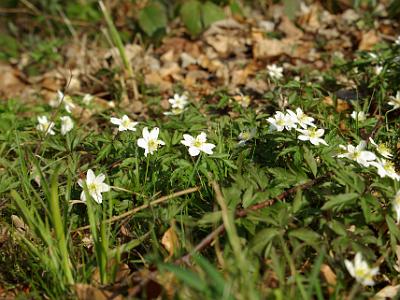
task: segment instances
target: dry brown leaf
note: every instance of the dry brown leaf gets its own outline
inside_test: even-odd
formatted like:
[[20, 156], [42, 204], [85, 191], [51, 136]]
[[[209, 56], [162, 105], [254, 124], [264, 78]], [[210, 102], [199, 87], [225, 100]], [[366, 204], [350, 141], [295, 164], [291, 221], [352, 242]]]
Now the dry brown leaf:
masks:
[[171, 226], [164, 234], [161, 240], [162, 245], [164, 246], [169, 253], [169, 257], [172, 257], [174, 254], [176, 250], [179, 245], [179, 242], [178, 237], [174, 229], [174, 226]]
[[375, 30], [371, 30], [367, 32], [363, 32], [362, 35], [361, 40], [358, 47], [358, 50], [371, 50], [380, 40], [380, 38]]
[[4, 96], [6, 98], [16, 96], [21, 96], [21, 95], [26, 87], [26, 86], [18, 77], [18, 72], [8, 64], [0, 62], [0, 96]]
[[94, 300], [92, 299], [101, 300], [122, 300], [124, 296], [120, 295], [115, 295], [115, 293], [105, 290], [100, 289], [88, 284], [83, 284], [79, 283], [74, 285], [74, 287], [77, 297], [77, 299], [82, 300]]
[[278, 28], [280, 30], [285, 33], [287, 37], [298, 39], [299, 39], [303, 36], [303, 32], [293, 24], [293, 22], [286, 16], [282, 16], [281, 22]]
[[328, 290], [328, 291], [330, 294], [334, 292], [334, 288], [333, 288], [336, 284], [337, 280], [336, 279], [336, 275], [332, 270], [329, 265], [325, 264], [322, 264], [320, 270], [325, 280], [328, 284], [329, 285]]
[[373, 299], [378, 300], [391, 299], [395, 297], [398, 293], [400, 288], [400, 285], [392, 286], [388, 285], [379, 291], [373, 298]]

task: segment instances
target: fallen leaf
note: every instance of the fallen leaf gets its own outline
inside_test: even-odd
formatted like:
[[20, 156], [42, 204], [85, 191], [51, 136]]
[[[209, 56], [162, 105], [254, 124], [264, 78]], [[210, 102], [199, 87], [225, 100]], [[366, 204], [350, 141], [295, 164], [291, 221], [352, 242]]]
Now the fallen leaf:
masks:
[[378, 300], [391, 299], [395, 297], [398, 293], [400, 288], [400, 285], [392, 286], [388, 285], [379, 291], [373, 298], [374, 299]]
[[83, 284], [79, 283], [74, 285], [74, 287], [77, 297], [77, 299], [82, 300], [90, 300], [94, 299], [99, 300], [122, 300], [124, 296], [120, 295], [115, 295], [115, 293], [102, 289], [94, 287], [94, 286], [87, 284]]
[[161, 240], [162, 245], [164, 246], [169, 253], [169, 257], [172, 257], [174, 254], [179, 244], [178, 236], [177, 235], [174, 229], [174, 226], [171, 226], [164, 234]]
[[361, 40], [358, 47], [358, 50], [371, 50], [380, 40], [380, 39], [375, 30], [371, 30], [367, 32], [363, 32], [362, 35]]
[[336, 279], [336, 275], [332, 270], [329, 265], [325, 264], [322, 264], [320, 270], [325, 280], [328, 284], [329, 285], [328, 290], [328, 291], [331, 295], [334, 291], [334, 288], [333, 288], [336, 284], [337, 280]]

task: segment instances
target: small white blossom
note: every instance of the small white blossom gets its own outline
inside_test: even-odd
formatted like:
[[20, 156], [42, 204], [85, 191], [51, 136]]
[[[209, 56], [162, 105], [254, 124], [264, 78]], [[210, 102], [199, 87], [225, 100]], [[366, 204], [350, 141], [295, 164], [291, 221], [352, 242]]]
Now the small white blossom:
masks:
[[391, 101], [389, 101], [389, 105], [393, 106], [393, 109], [397, 109], [400, 108], [400, 91], [397, 91], [396, 96], [390, 96]]
[[82, 100], [83, 104], [88, 105], [89, 105], [94, 98], [95, 97], [90, 94], [85, 94]]
[[375, 146], [377, 152], [384, 157], [388, 159], [390, 159], [394, 156], [393, 155], [388, 147], [384, 143], [376, 144], [374, 140], [370, 137], [369, 140], [373, 146]]
[[113, 117], [110, 118], [111, 123], [119, 126], [118, 129], [120, 131], [125, 131], [127, 130], [132, 131], [136, 131], [136, 130], [135, 126], [139, 123], [137, 122], [133, 122], [127, 115], [123, 115], [121, 119]]
[[58, 89], [57, 94], [57, 99], [50, 101], [50, 106], [55, 107], [57, 107], [61, 102], [64, 104], [65, 110], [70, 114], [75, 107], [75, 105], [73, 102], [71, 97], [67, 95], [65, 95], [60, 91]]
[[317, 145], [322, 144], [328, 146], [328, 145], [325, 140], [324, 140], [321, 138], [324, 134], [324, 129], [318, 129], [313, 127], [309, 127], [306, 129], [297, 129], [297, 131], [301, 133], [298, 137], [299, 140], [306, 141], [310, 141], [313, 145]]
[[[98, 203], [102, 203], [102, 194], [103, 192], [107, 192], [110, 190], [110, 186], [105, 183], [104, 182], [105, 178], [105, 174], [100, 174], [96, 177], [94, 173], [90, 168], [87, 172], [85, 183], [88, 190], [89, 195]], [[82, 201], [86, 201], [86, 195], [84, 191], [82, 191], [81, 195], [81, 199]], [[83, 188], [84, 186], [84, 182], [81, 178], [78, 181], [79, 186]]]
[[283, 77], [283, 68], [281, 67], [279, 67], [275, 64], [271, 64], [273, 65], [268, 65], [267, 68], [268, 75], [273, 79], [279, 80], [280, 79]]
[[375, 166], [377, 168], [378, 174], [379, 176], [383, 178], [387, 176], [394, 180], [400, 181], [400, 175], [396, 173], [396, 171], [393, 162], [389, 161], [384, 159], [378, 158], [376, 162], [372, 162], [371, 165]]
[[296, 108], [296, 113], [288, 109], [287, 111], [290, 116], [303, 128], [305, 129], [309, 126], [316, 127], [314, 123], [314, 118], [308, 116], [303, 112], [301, 108]]
[[338, 155], [339, 158], [346, 158], [355, 161], [361, 165], [365, 167], [366, 167], [370, 166], [372, 162], [376, 159], [376, 155], [372, 152], [364, 150], [366, 148], [366, 144], [363, 140], [360, 144], [355, 147], [354, 146], [349, 144], [346, 148], [346, 146], [340, 145], [339, 146], [341, 149], [346, 151], [347, 152]]
[[371, 286], [375, 284], [373, 277], [379, 273], [379, 269], [378, 267], [370, 268], [367, 263], [367, 262], [363, 260], [361, 253], [358, 252], [355, 257], [354, 262], [348, 261], [350, 260], [345, 260], [345, 265], [350, 275], [363, 285], [366, 286]]
[[380, 75], [383, 69], [383, 66], [375, 66], [374, 71], [376, 75]]
[[165, 112], [164, 115], [177, 115], [181, 114], [189, 103], [187, 96], [185, 95], [174, 94], [174, 97], [168, 100], [171, 105], [171, 111], [169, 112]]
[[400, 34], [396, 39], [394, 43], [397, 45], [400, 45]]
[[207, 154], [213, 154], [213, 149], [215, 145], [210, 143], [206, 143], [206, 133], [202, 132], [195, 138], [188, 134], [184, 134], [183, 136], [184, 140], [181, 140], [181, 143], [186, 146], [189, 147], [189, 153], [191, 156], [195, 156], [199, 155], [201, 151]]
[[140, 147], [146, 150], [144, 154], [147, 158], [148, 153], [153, 154], [158, 149], [160, 145], [165, 145], [165, 144], [162, 140], [158, 140], [159, 131], [158, 127], [153, 128], [149, 133], [149, 131], [147, 127], [145, 127], [142, 132], [143, 137], [138, 139], [137, 143], [139, 147]]
[[39, 123], [36, 127], [36, 129], [45, 133], [46, 134], [54, 135], [55, 133], [53, 130], [54, 124], [55, 126], [54, 122], [50, 122], [47, 118], [46, 116], [38, 116], [38, 123]]
[[68, 116], [62, 116], [61, 118], [60, 116], [61, 122], [61, 134], [64, 135], [68, 133], [68, 132], [72, 130], [74, 125], [72, 119]]
[[241, 146], [245, 145], [247, 141], [248, 141], [254, 137], [256, 133], [256, 128], [253, 128], [249, 131], [243, 131], [239, 134], [238, 138], [239, 140], [238, 145]]
[[277, 111], [274, 116], [267, 119], [267, 120], [270, 124], [270, 130], [282, 131], [285, 129], [290, 130], [297, 127], [297, 118], [289, 114], [285, 114], [280, 111]]
[[362, 122], [366, 120], [366, 114], [362, 111], [356, 112], [358, 111], [353, 111], [351, 114], [351, 118], [359, 122]]
[[396, 194], [392, 204], [394, 209], [396, 213], [396, 218], [398, 224], [400, 221], [400, 189]]

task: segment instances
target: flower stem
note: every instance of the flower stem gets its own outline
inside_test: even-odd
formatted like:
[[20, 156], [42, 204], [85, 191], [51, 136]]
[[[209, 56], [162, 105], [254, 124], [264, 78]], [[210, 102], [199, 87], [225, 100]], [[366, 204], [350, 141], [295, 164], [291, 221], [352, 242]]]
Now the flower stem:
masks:
[[145, 175], [144, 186], [147, 182], [147, 179], [149, 167], [149, 156], [147, 156], [146, 166], [146, 170]]
[[187, 184], [187, 188], [190, 185], [193, 179], [195, 174], [197, 171], [198, 166], [201, 159], [202, 154], [200, 153], [195, 164], [191, 175]]

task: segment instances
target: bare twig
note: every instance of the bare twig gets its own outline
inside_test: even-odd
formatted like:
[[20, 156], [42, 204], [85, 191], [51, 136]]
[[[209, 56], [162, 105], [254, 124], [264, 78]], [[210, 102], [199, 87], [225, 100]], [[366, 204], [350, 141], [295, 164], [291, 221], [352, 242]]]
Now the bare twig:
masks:
[[[112, 223], [119, 220], [137, 213], [138, 212], [149, 207], [153, 206], [171, 199], [198, 191], [201, 187], [193, 187], [188, 189], [187, 189], [165, 196], [159, 198], [147, 204], [142, 205], [126, 212], [120, 215], [112, 217], [112, 218], [106, 220], [104, 223], [109, 224], [107, 223]], [[88, 225], [86, 226], [80, 227], [71, 231], [71, 233], [89, 229], [91, 227]]]
[[[257, 204], [253, 205], [246, 209], [239, 210], [235, 213], [236, 218], [241, 218], [246, 216], [250, 213], [272, 205], [277, 201], [280, 201], [299, 190], [304, 190], [316, 185], [324, 181], [332, 175], [332, 172], [328, 172], [328, 173], [303, 184], [301, 184], [285, 191], [279, 195], [277, 197], [265, 200]], [[198, 244], [194, 248], [191, 252], [178, 259], [175, 263], [189, 263], [190, 258], [196, 253], [200, 252], [207, 247], [220, 235], [225, 232], [225, 227], [223, 223], [209, 234]]]

